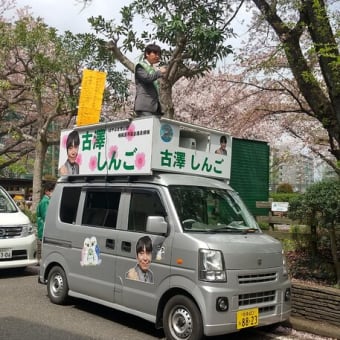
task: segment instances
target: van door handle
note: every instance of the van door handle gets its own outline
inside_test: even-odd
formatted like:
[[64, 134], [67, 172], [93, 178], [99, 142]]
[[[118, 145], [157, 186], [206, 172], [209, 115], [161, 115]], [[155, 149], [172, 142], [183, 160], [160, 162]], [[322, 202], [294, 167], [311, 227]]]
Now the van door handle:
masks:
[[113, 249], [115, 248], [115, 240], [111, 239], [106, 239], [106, 245], [105, 243], [106, 248]]
[[123, 241], [121, 247], [122, 251], [131, 252], [131, 243], [126, 241]]

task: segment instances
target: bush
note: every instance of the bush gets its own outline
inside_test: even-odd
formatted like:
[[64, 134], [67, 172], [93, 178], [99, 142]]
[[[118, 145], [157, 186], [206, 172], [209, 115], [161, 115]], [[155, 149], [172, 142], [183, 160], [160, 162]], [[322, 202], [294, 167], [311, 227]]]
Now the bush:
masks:
[[31, 211], [29, 208], [23, 208], [20, 210], [24, 211], [22, 212], [26, 214], [24, 215], [27, 215], [31, 222], [31, 223], [35, 224], [36, 222], [36, 213]]
[[328, 250], [331, 252], [333, 263], [337, 279], [337, 284], [340, 285], [340, 261], [337, 250], [337, 244], [336, 227], [339, 222], [340, 212], [340, 180], [326, 180], [314, 184], [309, 187], [303, 195], [290, 201], [290, 206], [288, 216], [293, 219], [298, 219], [311, 227], [311, 234], [310, 251], [313, 258], [319, 256], [321, 250], [318, 241], [318, 230], [326, 231], [325, 236], [328, 236], [329, 244]]
[[271, 194], [270, 195], [270, 199], [271, 197], [274, 202], [289, 202], [293, 199], [297, 198], [302, 195], [298, 193], [273, 193]]
[[[295, 225], [291, 225], [290, 230], [291, 235], [292, 237], [292, 241], [294, 241], [295, 245], [295, 249], [306, 250], [308, 251], [310, 244], [310, 234], [308, 230], [309, 228], [305, 226]], [[307, 234], [305, 233], [308, 232]]]
[[292, 186], [288, 183], [283, 183], [279, 185], [278, 186], [276, 192], [279, 193], [293, 193], [293, 189]]
[[261, 230], [269, 230], [270, 228], [270, 227], [269, 223], [265, 222], [258, 222], [259, 227], [260, 225]]

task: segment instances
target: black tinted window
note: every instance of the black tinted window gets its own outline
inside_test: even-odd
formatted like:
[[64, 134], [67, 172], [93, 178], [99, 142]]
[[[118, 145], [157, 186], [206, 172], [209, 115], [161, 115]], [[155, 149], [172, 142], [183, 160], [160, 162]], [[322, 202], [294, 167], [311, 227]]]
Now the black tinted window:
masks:
[[128, 230], [145, 232], [146, 228], [147, 216], [166, 216], [166, 213], [160, 198], [156, 192], [152, 191], [146, 191], [144, 192], [132, 192], [131, 195], [129, 214]]
[[112, 228], [116, 228], [117, 217], [120, 198], [120, 191], [105, 191], [87, 190], [86, 195], [84, 210], [82, 218], [82, 224], [86, 225], [104, 227]]
[[77, 210], [78, 206], [81, 189], [80, 187], [65, 187], [63, 190], [61, 199], [60, 216], [61, 221], [67, 223], [75, 223], [76, 219]]

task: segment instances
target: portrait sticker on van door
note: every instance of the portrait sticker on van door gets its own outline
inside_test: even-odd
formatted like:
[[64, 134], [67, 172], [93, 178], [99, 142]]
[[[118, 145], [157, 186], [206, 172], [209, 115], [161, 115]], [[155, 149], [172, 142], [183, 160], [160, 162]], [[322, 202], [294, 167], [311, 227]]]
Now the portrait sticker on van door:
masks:
[[136, 248], [136, 256], [137, 262], [135, 266], [129, 269], [125, 276], [127, 279], [139, 281], [154, 284], [154, 278], [153, 273], [150, 268], [152, 257], [152, 239], [148, 236], [143, 236], [137, 241]]
[[93, 237], [89, 237], [85, 238], [83, 246], [81, 253], [81, 258], [80, 265], [83, 266], [93, 266], [100, 265], [102, 260], [101, 261], [100, 254], [100, 250], [95, 236], [91, 236]]

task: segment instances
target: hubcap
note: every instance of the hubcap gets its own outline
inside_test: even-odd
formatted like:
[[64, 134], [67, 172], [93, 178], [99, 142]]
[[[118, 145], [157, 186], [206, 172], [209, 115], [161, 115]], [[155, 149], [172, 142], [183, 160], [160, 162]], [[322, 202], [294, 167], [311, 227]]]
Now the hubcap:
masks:
[[54, 296], [58, 296], [61, 292], [63, 288], [63, 280], [61, 275], [60, 274], [56, 274], [58, 275], [55, 275], [51, 283], [51, 291]]
[[185, 339], [189, 338], [192, 333], [192, 319], [190, 313], [185, 309], [181, 307], [176, 309], [175, 309], [172, 314], [170, 322], [171, 322], [171, 328], [174, 332], [174, 336], [179, 339]]

